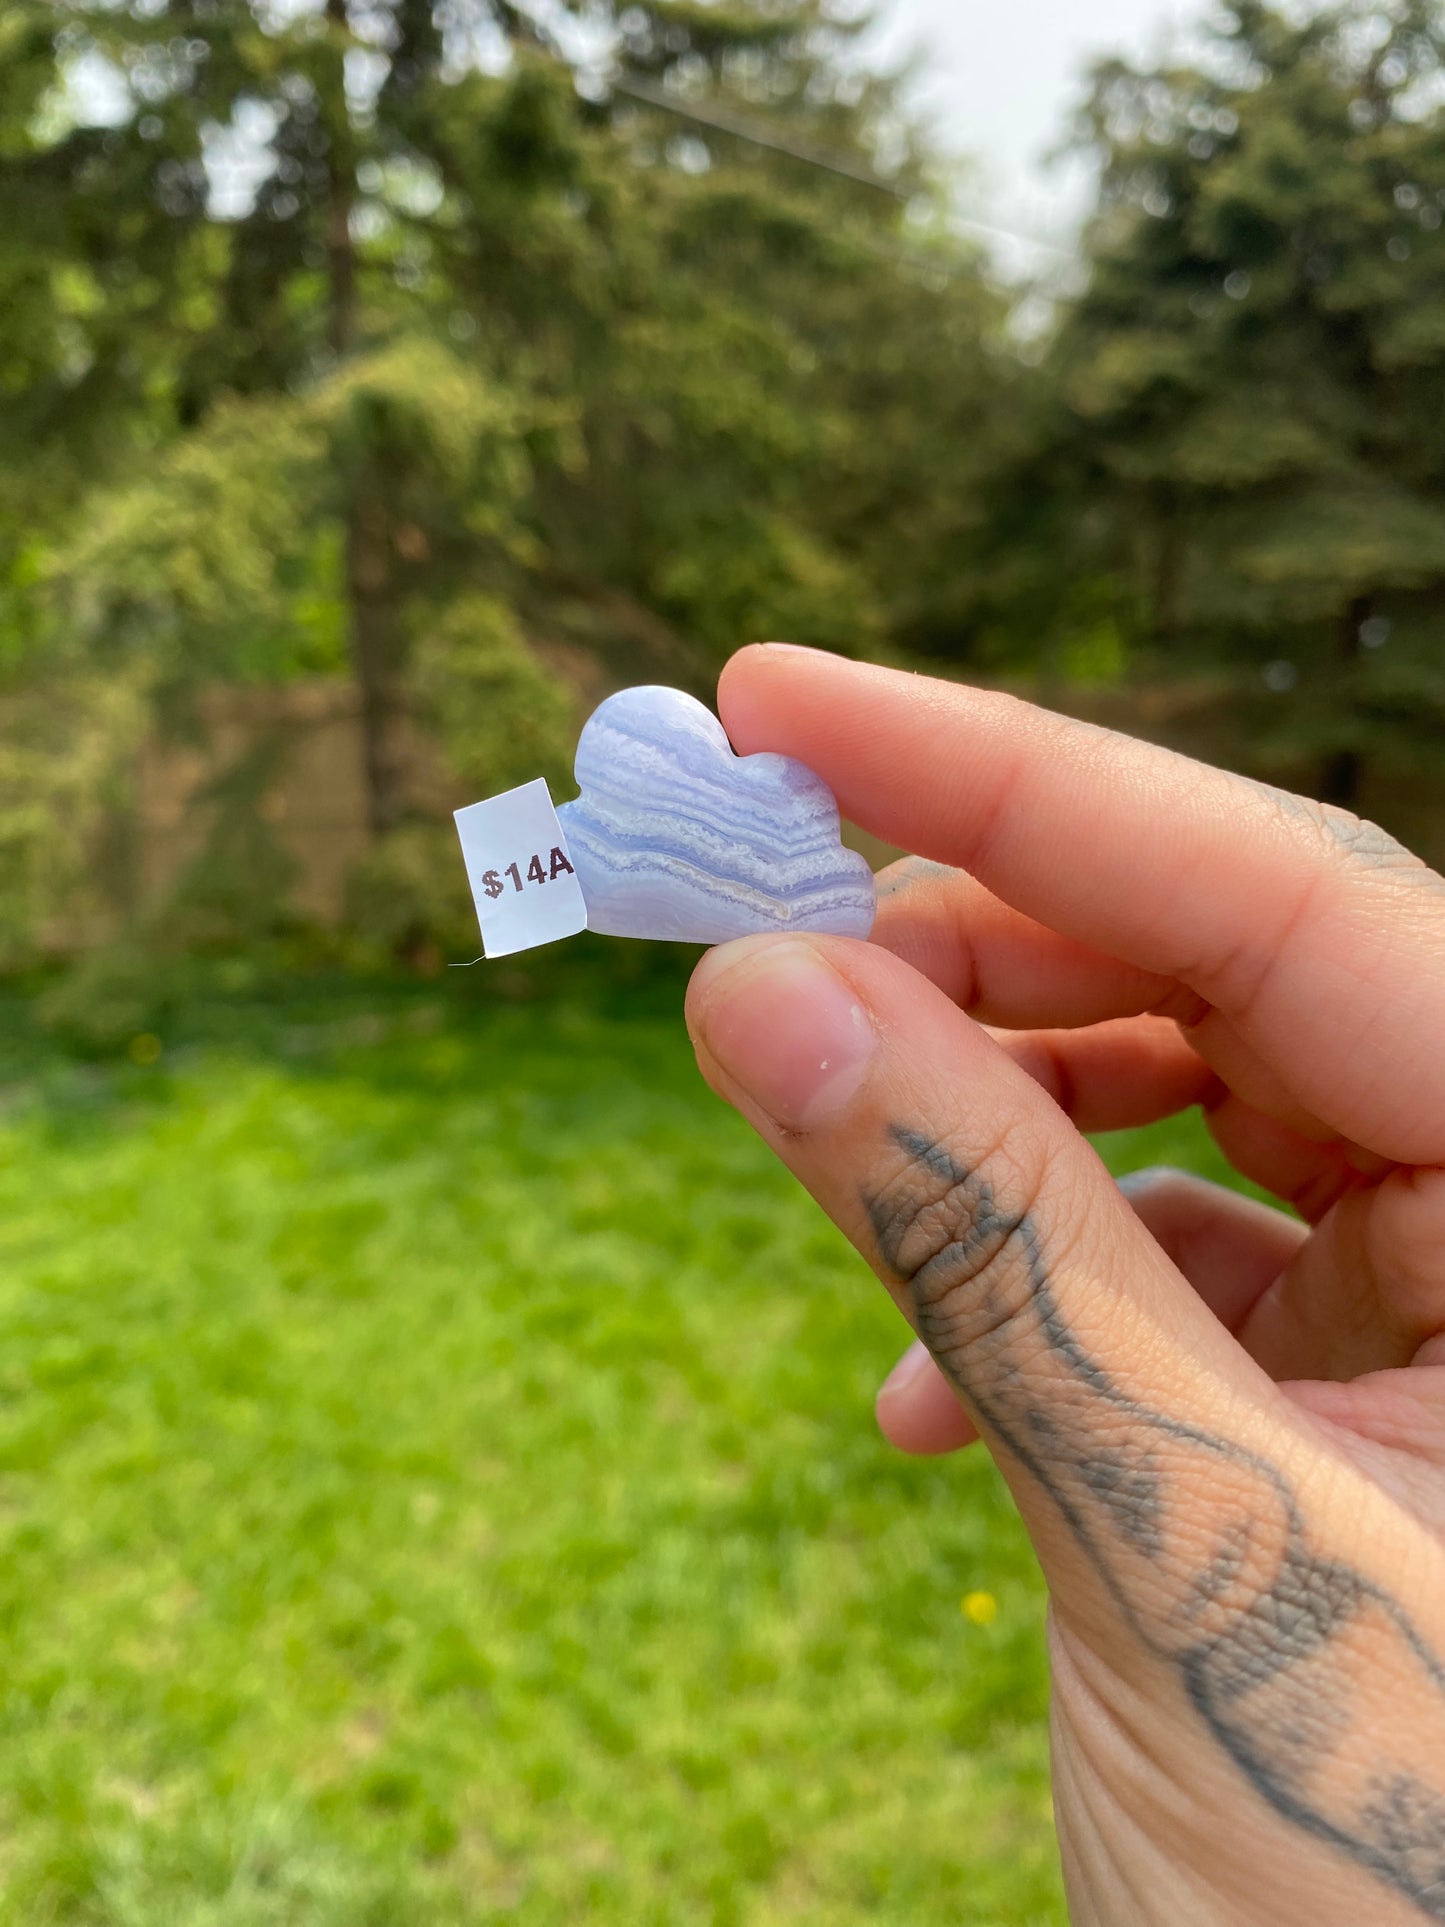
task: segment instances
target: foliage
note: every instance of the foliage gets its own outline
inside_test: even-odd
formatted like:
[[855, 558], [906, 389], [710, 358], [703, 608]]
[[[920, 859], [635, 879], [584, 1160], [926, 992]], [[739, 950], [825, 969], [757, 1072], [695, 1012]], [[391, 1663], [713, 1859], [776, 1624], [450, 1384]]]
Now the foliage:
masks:
[[[159, 682], [286, 679], [307, 670], [335, 668], [319, 651], [306, 613], [319, 570], [335, 560], [334, 549], [317, 550], [316, 529], [357, 490], [385, 499], [401, 568], [421, 569], [433, 561], [433, 543], [514, 539], [516, 507], [530, 479], [517, 410], [503, 389], [445, 347], [425, 339], [402, 340], [331, 373], [300, 398], [224, 398], [199, 427], [171, 444], [143, 476], [96, 494], [71, 542], [55, 545], [48, 566], [67, 634], [101, 658], [125, 652], [143, 658]], [[459, 494], [466, 513], [451, 525]]]
[[283, 933], [292, 922], [287, 903], [297, 867], [259, 808], [283, 753], [283, 743], [274, 736], [229, 764], [195, 801], [209, 819], [207, 836], [200, 852], [182, 874], [164, 911], [151, 925], [151, 935], [163, 948], [207, 954], [255, 945]]
[[[1235, 705], [1235, 759], [1348, 803], [1367, 793], [1370, 769], [1432, 771], [1445, 723], [1445, 331], [1445, 112], [1438, 103], [1445, 25], [1437, 0], [1352, 0], [1306, 11], [1248, 0], [1217, 14], [1203, 55], [1158, 69], [1101, 65], [1074, 131], [1101, 171], [1084, 285], [1025, 354], [985, 273], [940, 217], [934, 161], [888, 80], [859, 67], [848, 11], [817, 0], [530, 8], [479, 0], [32, 4], [5, 13], [0, 111], [0, 690], [13, 692], [0, 786], [0, 967], [42, 954], [55, 931], [136, 920], [92, 831], [124, 823], [127, 759], [143, 728], [171, 728], [207, 683], [350, 676], [359, 689], [371, 847], [351, 899], [371, 938], [423, 949], [451, 925], [452, 859], [436, 811], [458, 789], [564, 770], [576, 688], [663, 678], [701, 690], [735, 643], [766, 634], [1070, 686], [1140, 679], [1217, 684]], [[89, 719], [55, 762], [46, 689]], [[418, 775], [418, 745], [448, 766]]]
[[423, 611], [415, 641], [413, 685], [418, 715], [446, 748], [450, 765], [462, 783], [479, 794], [494, 794], [538, 777], [546, 778], [557, 795], [570, 778], [570, 753], [579, 722], [569, 685], [543, 665], [529, 646], [510, 607], [498, 598], [475, 594], [454, 599], [434, 614]]
[[235, 678], [304, 664], [303, 649], [289, 663], [282, 651], [293, 630], [292, 602], [310, 588], [306, 566], [316, 506], [314, 480], [325, 459], [320, 424], [274, 404], [228, 400], [201, 427], [176, 441], [141, 475], [94, 494], [69, 539], [55, 542], [48, 565], [55, 596], [54, 623], [101, 660], [127, 658], [145, 663], [153, 682], [220, 675]]
[[175, 987], [162, 956], [145, 939], [128, 936], [92, 950], [34, 1001], [33, 1018], [37, 1026], [76, 1054], [110, 1057], [138, 1036], [151, 1036], [165, 1027], [175, 1004]]
[[1418, 640], [1445, 608], [1445, 332], [1437, 322], [1445, 289], [1445, 125], [1435, 101], [1445, 53], [1445, 18], [1432, 0], [1335, 6], [1303, 13], [1242, 0], [1216, 16], [1214, 48], [1200, 64], [1145, 71], [1114, 61], [1097, 70], [1079, 136], [1102, 168], [1102, 199], [1089, 236], [1090, 285], [1062, 322], [1050, 364], [1058, 403], [1044, 443], [1055, 486], [1090, 508], [1065, 540], [1077, 570], [1112, 584], [1115, 622], [1160, 663], [1187, 672], [1219, 663], [1288, 699], [1263, 723], [1257, 748], [1325, 758], [1319, 781], [1338, 801], [1353, 801], [1366, 755], [1420, 756], [1444, 723], [1438, 642]]
[[[903, 205], [924, 186], [927, 158], [887, 79], [869, 77], [849, 51], [861, 23], [822, 0], [562, 7], [542, 18], [502, 0], [320, 0], [279, 10], [261, 0], [27, 1], [7, 14], [0, 105], [0, 311], [0, 671], [25, 684], [60, 659], [120, 672], [164, 722], [182, 691], [217, 681], [351, 674], [359, 685], [375, 875], [411, 863], [422, 837], [379, 852], [416, 814], [413, 722], [441, 715], [462, 766], [497, 760], [467, 733], [508, 676], [531, 689], [536, 722], [511, 740], [554, 763], [562, 698], [525, 682], [532, 643], [626, 615], [597, 646], [623, 659], [637, 633], [671, 636], [690, 683], [746, 636], [784, 633], [846, 647], [882, 646], [899, 591], [878, 526], [878, 496], [907, 472], [930, 499], [944, 443], [923, 422], [979, 424], [992, 393], [977, 337], [998, 320], [973, 262], [909, 242]], [[976, 345], [947, 372], [958, 405], [940, 415], [938, 384], [897, 373], [947, 331]], [[479, 612], [507, 609], [514, 634], [504, 661], [478, 627], [476, 663], [454, 642], [413, 655], [416, 636], [461, 636]], [[888, 385], [903, 404], [876, 445], [871, 488], [864, 453]]]
[[[557, 798], [566, 793], [577, 720], [570, 684], [546, 668], [525, 640], [511, 606], [496, 597], [471, 592], [455, 598], [434, 611], [421, 605], [410, 645], [412, 710], [417, 720], [444, 749], [461, 797], [491, 796], [541, 776]], [[451, 822], [412, 821], [389, 831], [357, 866], [348, 890], [347, 923], [360, 939], [385, 958], [463, 957], [476, 947], [475, 914]]]
[[96, 860], [106, 855], [106, 829], [123, 794], [126, 763], [136, 747], [146, 719], [145, 705], [131, 678], [124, 674], [100, 675], [74, 668], [0, 698], [0, 970], [17, 968], [33, 960], [36, 950], [60, 953], [95, 939], [118, 906], [106, 891], [122, 881], [120, 853], [112, 849], [110, 874], [95, 876]]
[[454, 828], [450, 824], [413, 822], [398, 827], [374, 845], [348, 878], [346, 924], [374, 958], [434, 968], [444, 957], [460, 966], [477, 948], [476, 919]]

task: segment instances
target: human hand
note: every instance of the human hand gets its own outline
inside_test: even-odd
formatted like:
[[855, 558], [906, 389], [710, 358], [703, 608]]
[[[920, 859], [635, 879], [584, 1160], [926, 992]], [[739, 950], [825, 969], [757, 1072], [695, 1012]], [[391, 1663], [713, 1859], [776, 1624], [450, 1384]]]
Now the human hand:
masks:
[[[874, 1265], [921, 1340], [879, 1399], [883, 1430], [908, 1451], [946, 1451], [981, 1434], [1009, 1480], [1050, 1584], [1055, 1806], [1073, 1920], [1102, 1927], [1445, 1922], [1445, 883], [1372, 826], [1158, 750], [991, 695], [789, 648], [744, 650], [723, 675], [720, 711], [738, 752], [786, 751], [826, 778], [850, 819], [921, 856], [888, 872], [873, 945], [810, 937], [750, 939], [706, 956], [689, 992], [689, 1025], [704, 1075], [758, 1130]], [[1122, 1194], [1080, 1133], [1142, 1125], [1197, 1103], [1236, 1168], [1298, 1209], [1303, 1222], [1179, 1175]]]

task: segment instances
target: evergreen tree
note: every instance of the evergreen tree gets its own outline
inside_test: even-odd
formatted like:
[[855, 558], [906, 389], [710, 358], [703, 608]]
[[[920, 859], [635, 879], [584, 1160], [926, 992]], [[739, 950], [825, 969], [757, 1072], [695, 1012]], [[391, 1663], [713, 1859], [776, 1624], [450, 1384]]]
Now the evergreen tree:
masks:
[[1445, 52], [1445, 20], [1433, 0], [1335, 6], [1305, 17], [1259, 0], [1239, 0], [1216, 16], [1214, 48], [1201, 63], [1146, 72], [1117, 61], [1098, 69], [1080, 132], [1102, 167], [1102, 200], [1088, 235], [1089, 287], [1060, 327], [1050, 370], [1058, 394], [1032, 478], [1079, 512], [1060, 552], [1073, 555], [1073, 615], [1105, 607], [1149, 663], [1177, 673], [1225, 661], [1239, 674], [1240, 712], [1262, 754], [1313, 758], [1322, 795], [1353, 802], [1367, 757], [1430, 755], [1445, 717], [1445, 679], [1435, 633], [1445, 594], [1445, 120], [1433, 101]]
[[[833, 425], [804, 389], [796, 322], [721, 274], [706, 251], [721, 222], [784, 254], [809, 233], [872, 237], [897, 224], [897, 199], [867, 182], [884, 94], [851, 84], [839, 61], [845, 34], [815, 1], [577, 9], [621, 64], [626, 92], [577, 86], [576, 59], [525, 10], [511, 5], [330, 0], [310, 8], [180, 0], [164, 5], [53, 8], [56, 60], [104, 59], [130, 95], [118, 140], [127, 152], [163, 154], [133, 205], [121, 180], [112, 189], [154, 253], [199, 227], [210, 245], [207, 323], [170, 344], [173, 423], [206, 444], [223, 400], [221, 443], [234, 438], [234, 397], [265, 401], [277, 451], [289, 446], [272, 401], [299, 418], [327, 387], [347, 404], [327, 447], [350, 655], [362, 695], [373, 828], [383, 835], [402, 817], [409, 640], [424, 598], [508, 579], [513, 596], [599, 583], [722, 645], [773, 617], [792, 629], [842, 628], [870, 600], [799, 485], [824, 460]], [[511, 414], [535, 487], [523, 515], [513, 473], [506, 504], [478, 502], [435, 465], [444, 426], [427, 407], [439, 344]], [[822, 170], [746, 138], [761, 123], [787, 132], [780, 145], [846, 159], [842, 172]], [[229, 166], [258, 176], [236, 219], [216, 220]], [[279, 457], [273, 484], [279, 501], [297, 488]], [[228, 664], [193, 647], [188, 659], [211, 673]], [[509, 50], [501, 75], [474, 55]], [[68, 163], [61, 148], [47, 158], [63, 181]], [[342, 380], [350, 364], [370, 367], [366, 380]], [[546, 566], [518, 570], [527, 549]]]
[[[830, 0], [523, 7], [500, 0], [26, 0], [8, 14], [0, 105], [0, 293], [17, 317], [0, 350], [0, 464], [14, 491], [13, 543], [0, 557], [0, 636], [17, 637], [11, 680], [106, 695], [117, 773], [139, 724], [202, 681], [348, 672], [360, 690], [371, 823], [379, 844], [395, 838], [409, 809], [412, 722], [432, 724], [468, 781], [487, 788], [556, 761], [567, 723], [533, 642], [579, 645], [612, 657], [609, 671], [704, 685], [718, 656], [755, 634], [873, 647], [927, 614], [937, 504], [960, 485], [960, 446], [981, 450], [1000, 393], [996, 306], [974, 264], [916, 222], [928, 167], [888, 82], [863, 73]], [[60, 875], [17, 789], [31, 875]], [[378, 877], [410, 871], [407, 855], [379, 861]]]

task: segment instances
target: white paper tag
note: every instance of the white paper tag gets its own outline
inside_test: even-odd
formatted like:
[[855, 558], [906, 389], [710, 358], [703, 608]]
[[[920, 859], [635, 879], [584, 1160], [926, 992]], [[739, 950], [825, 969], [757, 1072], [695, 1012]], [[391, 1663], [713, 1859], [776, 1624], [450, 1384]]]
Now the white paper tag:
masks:
[[569, 937], [586, 929], [586, 905], [545, 780], [539, 779], [454, 813], [470, 883], [476, 904], [485, 954], [491, 960]]

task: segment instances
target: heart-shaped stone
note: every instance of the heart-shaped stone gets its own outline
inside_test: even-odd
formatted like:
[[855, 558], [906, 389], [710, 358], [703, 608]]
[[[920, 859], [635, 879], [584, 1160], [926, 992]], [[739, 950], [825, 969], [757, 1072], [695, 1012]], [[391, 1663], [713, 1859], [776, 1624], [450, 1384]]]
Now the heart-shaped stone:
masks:
[[574, 770], [582, 795], [558, 811], [587, 907], [589, 929], [600, 934], [712, 944], [746, 935], [791, 930], [867, 938], [876, 916], [876, 887], [866, 859], [841, 845], [838, 804], [822, 780], [795, 760], [774, 753], [736, 757], [719, 720], [703, 705], [680, 690], [640, 686], [612, 696], [590, 717], [579, 742]]

